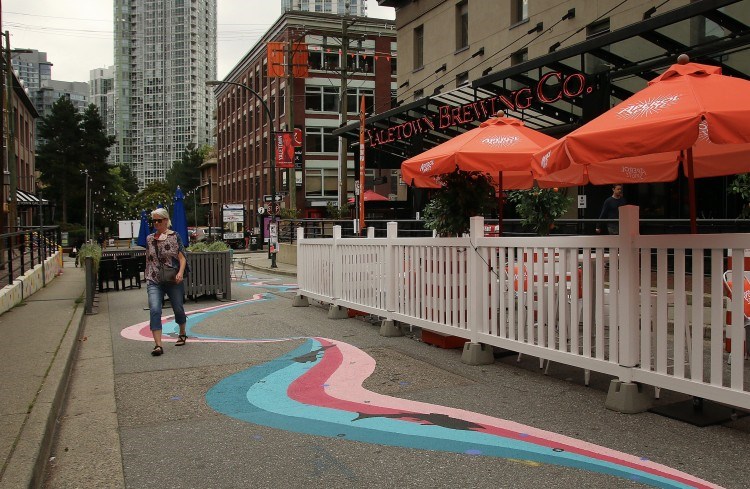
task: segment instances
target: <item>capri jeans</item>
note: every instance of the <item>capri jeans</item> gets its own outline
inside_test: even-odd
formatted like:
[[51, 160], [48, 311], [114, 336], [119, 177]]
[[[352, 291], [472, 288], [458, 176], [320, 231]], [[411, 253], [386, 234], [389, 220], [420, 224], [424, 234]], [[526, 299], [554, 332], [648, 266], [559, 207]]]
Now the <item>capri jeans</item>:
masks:
[[187, 318], [184, 309], [184, 281], [179, 284], [165, 285], [153, 283], [149, 281], [147, 284], [147, 289], [150, 314], [150, 331], [162, 330], [162, 305], [164, 293], [168, 296], [174, 312], [175, 320], [178, 325], [186, 324]]

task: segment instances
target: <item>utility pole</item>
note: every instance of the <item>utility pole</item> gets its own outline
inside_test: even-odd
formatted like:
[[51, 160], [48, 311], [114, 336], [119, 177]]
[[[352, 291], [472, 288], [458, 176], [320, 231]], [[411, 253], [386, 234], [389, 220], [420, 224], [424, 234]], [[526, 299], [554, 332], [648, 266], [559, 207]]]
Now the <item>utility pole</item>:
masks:
[[13, 81], [13, 73], [11, 63], [11, 56], [9, 31], [5, 31], [4, 35], [6, 40], [5, 53], [6, 81], [7, 99], [6, 103], [7, 125], [7, 159], [10, 183], [9, 188], [9, 193], [8, 232], [17, 226], [17, 202], [16, 198], [17, 184], [17, 172], [15, 152], [14, 133], [14, 120], [12, 107]]
[[[348, 120], [348, 46], [349, 42], [348, 35], [349, 20], [348, 17], [349, 3], [345, 2], [345, 8], [346, 12], [342, 18], [341, 58], [340, 75], [341, 84], [340, 99], [340, 127], [345, 126]], [[346, 138], [340, 136], [339, 141], [339, 166], [338, 183], [339, 187], [338, 198], [338, 203], [339, 211], [342, 211], [347, 205], [348, 162]]]

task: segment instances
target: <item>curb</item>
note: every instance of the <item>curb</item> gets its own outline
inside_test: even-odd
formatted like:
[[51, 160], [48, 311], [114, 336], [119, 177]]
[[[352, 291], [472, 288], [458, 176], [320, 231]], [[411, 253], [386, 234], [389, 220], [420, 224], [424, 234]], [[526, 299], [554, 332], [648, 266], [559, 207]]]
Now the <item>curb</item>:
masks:
[[296, 272], [292, 272], [264, 267], [257, 266], [246, 262], [244, 267], [259, 271], [280, 275], [294, 277], [298, 276]]
[[65, 399], [72, 369], [78, 349], [76, 344], [84, 323], [84, 309], [82, 301], [76, 307], [64, 336], [61, 341], [41, 388], [31, 409], [3, 478], [0, 487], [16, 488], [25, 487], [41, 487], [47, 462], [51, 449], [59, 413]]

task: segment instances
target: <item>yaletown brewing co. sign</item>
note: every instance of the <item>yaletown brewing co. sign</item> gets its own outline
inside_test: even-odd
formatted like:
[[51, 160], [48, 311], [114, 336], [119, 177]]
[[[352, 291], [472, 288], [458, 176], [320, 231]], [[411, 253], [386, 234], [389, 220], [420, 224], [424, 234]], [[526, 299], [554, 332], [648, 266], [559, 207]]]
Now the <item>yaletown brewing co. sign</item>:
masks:
[[384, 129], [366, 130], [370, 146], [373, 147], [399, 140], [406, 139], [418, 134], [437, 129], [443, 129], [453, 126], [463, 125], [478, 120], [484, 120], [494, 115], [501, 110], [523, 110], [529, 108], [535, 100], [542, 103], [553, 103], [562, 99], [568, 99], [593, 92], [593, 88], [586, 85], [585, 75], [581, 73], [575, 73], [566, 76], [560, 72], [548, 72], [532, 87], [525, 87], [506, 94], [486, 98], [458, 106], [445, 105], [439, 106], [437, 114], [428, 115], [415, 119]]

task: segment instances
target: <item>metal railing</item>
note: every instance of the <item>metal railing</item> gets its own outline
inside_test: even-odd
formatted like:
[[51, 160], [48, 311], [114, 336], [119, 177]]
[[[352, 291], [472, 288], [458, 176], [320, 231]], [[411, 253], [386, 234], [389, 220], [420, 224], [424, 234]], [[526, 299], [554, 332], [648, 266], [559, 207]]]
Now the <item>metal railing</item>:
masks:
[[0, 234], [0, 284], [12, 285], [13, 281], [38, 264], [42, 264], [44, 260], [57, 252], [61, 242], [61, 234], [58, 226], [47, 226], [42, 228], [37, 227], [25, 229], [11, 233]]

